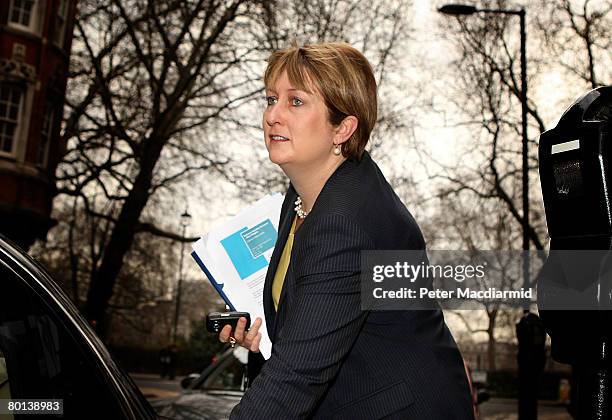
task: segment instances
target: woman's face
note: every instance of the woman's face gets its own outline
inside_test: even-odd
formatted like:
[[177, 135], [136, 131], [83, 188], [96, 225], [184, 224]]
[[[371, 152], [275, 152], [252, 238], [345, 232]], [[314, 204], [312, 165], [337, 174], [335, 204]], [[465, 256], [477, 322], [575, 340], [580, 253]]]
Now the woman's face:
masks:
[[262, 122], [265, 138], [265, 143], [269, 153], [270, 160], [282, 167], [289, 166], [297, 168], [320, 164], [324, 164], [333, 158], [334, 136], [335, 130], [329, 121], [327, 108], [322, 98], [315, 92], [310, 93], [294, 88], [290, 83], [287, 75], [284, 71], [277, 79], [275, 85], [266, 88], [267, 107], [264, 113]]

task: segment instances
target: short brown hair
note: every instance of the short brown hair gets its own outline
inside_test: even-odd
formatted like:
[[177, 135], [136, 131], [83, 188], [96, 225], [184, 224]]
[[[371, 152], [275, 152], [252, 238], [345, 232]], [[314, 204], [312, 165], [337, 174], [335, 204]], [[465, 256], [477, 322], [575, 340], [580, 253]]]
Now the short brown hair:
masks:
[[346, 43], [322, 43], [302, 46], [295, 46], [274, 52], [270, 55], [264, 77], [265, 87], [271, 87], [285, 70], [291, 84], [298, 89], [311, 92], [312, 83], [320, 93], [328, 109], [330, 123], [336, 127], [346, 117], [352, 115], [358, 119], [358, 126], [355, 132], [342, 146], [342, 155], [350, 159], [360, 160], [377, 118], [377, 91], [376, 82], [371, 65], [361, 52]]

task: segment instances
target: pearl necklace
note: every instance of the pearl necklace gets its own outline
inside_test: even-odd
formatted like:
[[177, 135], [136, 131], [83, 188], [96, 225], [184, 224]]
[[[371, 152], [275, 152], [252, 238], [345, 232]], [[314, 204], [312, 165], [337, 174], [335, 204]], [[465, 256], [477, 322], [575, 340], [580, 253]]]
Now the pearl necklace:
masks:
[[298, 196], [298, 197], [294, 204], [296, 205], [294, 209], [296, 211], [297, 215], [300, 219], [304, 219], [310, 212], [311, 211], [305, 211], [303, 208], [301, 197]]

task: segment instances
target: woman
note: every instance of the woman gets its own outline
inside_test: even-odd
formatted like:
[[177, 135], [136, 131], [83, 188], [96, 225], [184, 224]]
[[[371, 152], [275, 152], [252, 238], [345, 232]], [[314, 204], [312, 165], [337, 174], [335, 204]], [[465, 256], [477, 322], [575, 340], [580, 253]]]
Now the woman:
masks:
[[[416, 223], [364, 148], [376, 121], [377, 111], [376, 83], [370, 64], [362, 54], [347, 44], [328, 43], [290, 48], [271, 54], [265, 76], [267, 103], [262, 122], [269, 158], [281, 167], [291, 181], [281, 211], [278, 240], [269, 266], [264, 291], [264, 302], [268, 331], [273, 343], [272, 355], [232, 413], [234, 419], [346, 418], [354, 419], [399, 418], [472, 418], [470, 395], [461, 357], [439, 311], [362, 311], [360, 301], [360, 251], [365, 250], [426, 249], [423, 237]], [[253, 351], [258, 349], [260, 320], [256, 320], [248, 333], [244, 333], [245, 320], [241, 320], [234, 333], [237, 342]], [[228, 326], [220, 335], [221, 341], [228, 341], [231, 332]]]

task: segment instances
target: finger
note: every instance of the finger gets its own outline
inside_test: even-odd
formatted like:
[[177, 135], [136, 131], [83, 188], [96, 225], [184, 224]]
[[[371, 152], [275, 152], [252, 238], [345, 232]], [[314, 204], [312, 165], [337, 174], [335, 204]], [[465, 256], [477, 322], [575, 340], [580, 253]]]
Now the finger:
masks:
[[231, 327], [231, 325], [225, 325], [222, 329], [219, 334], [219, 340], [224, 343], [228, 341], [232, 330]]
[[234, 333], [234, 337], [238, 343], [242, 343], [244, 340], [244, 335], [246, 324], [246, 318], [244, 317], [240, 317], [239, 321], [237, 323]]
[[253, 340], [250, 346], [249, 347], [250, 351], [258, 353], [259, 351], [259, 346], [261, 341], [262, 335], [260, 332]]
[[262, 324], [262, 320], [258, 317], [254, 322], [247, 334], [245, 340], [245, 341], [249, 342], [253, 340], [257, 335]]

